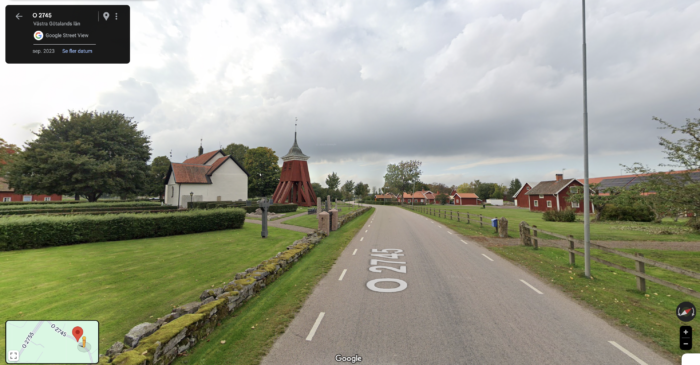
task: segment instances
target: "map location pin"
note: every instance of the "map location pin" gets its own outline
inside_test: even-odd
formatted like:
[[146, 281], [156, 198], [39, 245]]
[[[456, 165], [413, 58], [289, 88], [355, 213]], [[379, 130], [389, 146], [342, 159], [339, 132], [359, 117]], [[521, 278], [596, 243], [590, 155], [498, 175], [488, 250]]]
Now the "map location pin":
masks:
[[108, 12], [104, 12], [103, 15], [103, 16], [105, 20], [106, 21], [107, 21], [110, 15]]
[[82, 328], [78, 326], [79, 327], [74, 327], [72, 331], [73, 336], [76, 338], [76, 341], [80, 341], [79, 340], [83, 333], [83, 329]]

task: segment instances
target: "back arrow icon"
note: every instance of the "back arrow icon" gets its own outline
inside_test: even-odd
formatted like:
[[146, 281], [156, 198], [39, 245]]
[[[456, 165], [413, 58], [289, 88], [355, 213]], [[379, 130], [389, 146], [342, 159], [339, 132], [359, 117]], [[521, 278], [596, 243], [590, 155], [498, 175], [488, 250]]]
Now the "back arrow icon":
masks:
[[19, 21], [22, 16], [21, 16], [19, 12], [16, 16], [16, 17]]

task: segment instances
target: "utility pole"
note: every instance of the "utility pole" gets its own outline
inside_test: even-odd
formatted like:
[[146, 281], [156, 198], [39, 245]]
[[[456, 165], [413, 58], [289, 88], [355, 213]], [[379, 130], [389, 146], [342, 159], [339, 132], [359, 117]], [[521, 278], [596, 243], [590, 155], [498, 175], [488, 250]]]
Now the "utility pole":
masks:
[[582, 14], [583, 36], [582, 50], [583, 52], [583, 124], [584, 150], [584, 187], [583, 191], [584, 197], [584, 253], [585, 275], [588, 279], [591, 275], [590, 258], [590, 203], [589, 180], [588, 142], [588, 123], [587, 100], [587, 75], [586, 52], [586, 31], [585, 0], [582, 0]]

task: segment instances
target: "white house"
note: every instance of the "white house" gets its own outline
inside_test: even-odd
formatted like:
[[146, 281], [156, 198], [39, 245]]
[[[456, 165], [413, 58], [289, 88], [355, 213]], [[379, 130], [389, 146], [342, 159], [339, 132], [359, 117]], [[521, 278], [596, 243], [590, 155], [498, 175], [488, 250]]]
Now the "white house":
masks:
[[198, 156], [186, 160], [182, 163], [171, 163], [165, 183], [165, 204], [187, 208], [187, 201], [228, 201], [247, 200], [248, 184], [248, 174], [239, 162], [227, 155], [221, 150], [204, 153], [200, 145]]

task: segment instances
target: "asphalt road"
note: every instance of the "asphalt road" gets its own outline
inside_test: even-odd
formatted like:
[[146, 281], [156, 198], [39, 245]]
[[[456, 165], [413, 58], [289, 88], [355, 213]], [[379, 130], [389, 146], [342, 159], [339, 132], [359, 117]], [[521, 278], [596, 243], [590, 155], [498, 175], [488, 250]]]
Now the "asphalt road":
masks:
[[[400, 208], [380, 206], [342, 254], [326, 277], [322, 279], [287, 330], [276, 342], [261, 364], [337, 364], [336, 356], [362, 356], [361, 364], [664, 364], [671, 363], [640, 343], [614, 328], [567, 297], [499, 256], [433, 221]], [[398, 279], [406, 283], [406, 288], [396, 292], [381, 292], [376, 290], [401, 287], [399, 282], [378, 282], [371, 291], [367, 283], [376, 279]], [[396, 259], [372, 256], [372, 250], [399, 249], [403, 255]], [[369, 271], [375, 265], [385, 265], [400, 270], [400, 266], [406, 266], [406, 273], [377, 268], [380, 272]], [[370, 263], [372, 259], [406, 263], [402, 264], [380, 262]]]

